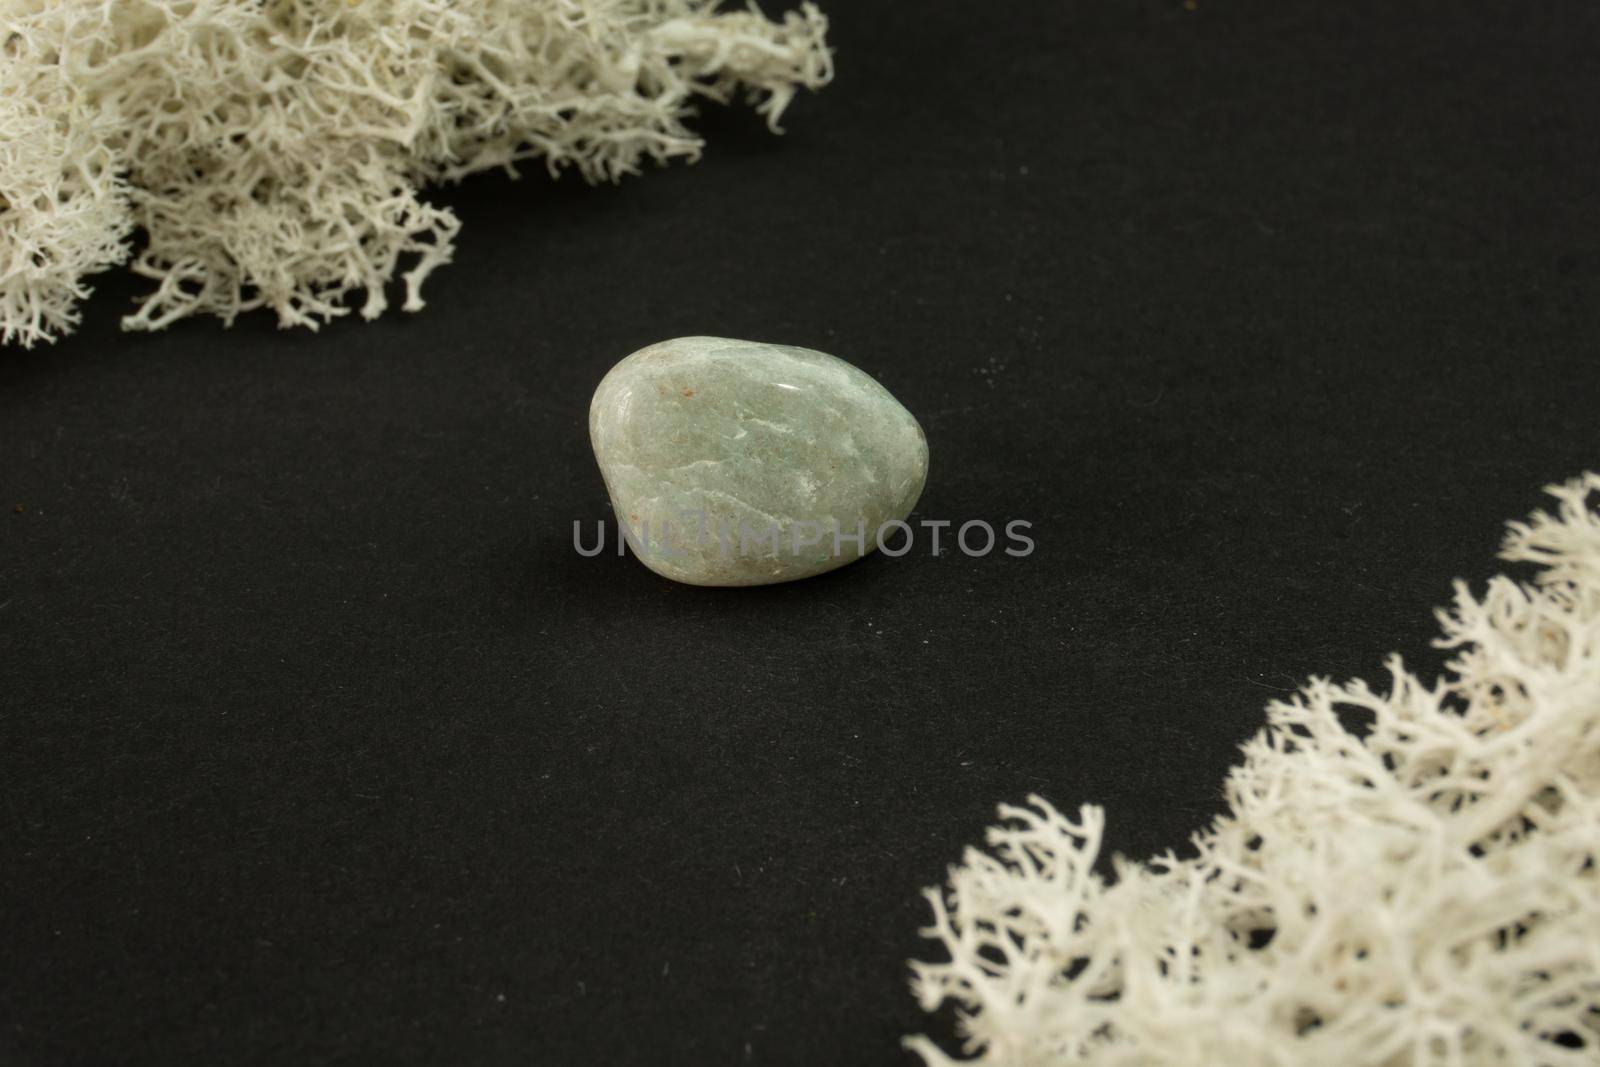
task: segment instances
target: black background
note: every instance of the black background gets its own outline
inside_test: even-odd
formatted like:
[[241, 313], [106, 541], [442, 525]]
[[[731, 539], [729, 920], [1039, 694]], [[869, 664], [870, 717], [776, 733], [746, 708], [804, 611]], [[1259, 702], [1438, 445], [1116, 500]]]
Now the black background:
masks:
[[[0, 937], [0, 1060], [6, 1063], [900, 1064], [899, 1036], [929, 1026], [905, 989], [925, 910], [920, 898], [1008, 799], [1107, 805], [1110, 849], [1140, 856], [1182, 842], [1219, 809], [1219, 782], [1269, 700], [1313, 673], [1380, 679], [1382, 655], [1399, 648], [1423, 665], [1450, 578], [1488, 576], [1503, 522], [1543, 503], [1538, 487], [1599, 463], [1600, 9], [1589, 3], [1350, 0], [1020, 0], [988, 4], [835, 0], [836, 84], [794, 106], [780, 139], [744, 109], [706, 113], [707, 158], [608, 188], [484, 176], [441, 195], [465, 220], [456, 262], [429, 281], [425, 313], [283, 333], [261, 312], [227, 330], [207, 319], [147, 337], [116, 332], [138, 283], [104, 277], [80, 333], [53, 348], [0, 354]], [[588, 395], [611, 363], [648, 342], [698, 332], [821, 347], [876, 374], [926, 426], [933, 466], [918, 518], [1032, 520], [1039, 548], [1032, 558], [880, 557], [792, 586], [715, 591], [667, 584], [633, 561], [575, 555], [570, 523], [608, 513], [585, 433]]]

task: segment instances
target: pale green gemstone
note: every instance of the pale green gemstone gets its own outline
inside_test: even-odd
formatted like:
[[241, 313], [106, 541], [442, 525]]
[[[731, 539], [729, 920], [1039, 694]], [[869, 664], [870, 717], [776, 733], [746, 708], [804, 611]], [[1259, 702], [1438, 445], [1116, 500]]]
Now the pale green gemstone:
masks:
[[[590, 438], [619, 523], [634, 533], [629, 549], [660, 575], [689, 584], [722, 586], [769, 584], [821, 574], [874, 550], [883, 524], [907, 518], [923, 490], [928, 464], [927, 440], [917, 421], [883, 386], [861, 370], [832, 356], [803, 348], [721, 338], [689, 337], [659, 343], [634, 353], [613, 367], [595, 391], [590, 412]], [[899, 545], [906, 535], [884, 528], [884, 542]]]

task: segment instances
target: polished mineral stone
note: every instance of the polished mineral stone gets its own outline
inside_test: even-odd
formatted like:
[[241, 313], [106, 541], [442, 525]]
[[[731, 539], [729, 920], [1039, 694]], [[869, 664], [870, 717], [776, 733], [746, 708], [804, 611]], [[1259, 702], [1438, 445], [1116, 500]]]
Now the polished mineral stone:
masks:
[[899, 546], [905, 535], [884, 524], [906, 519], [923, 489], [929, 460], [926, 438], [917, 421], [884, 387], [860, 369], [827, 354], [802, 348], [720, 338], [692, 337], [663, 342], [638, 351], [614, 366], [596, 390], [590, 409], [590, 438], [618, 520], [629, 539], [629, 548], [653, 570], [670, 579], [697, 585], [732, 586], [782, 582], [826, 572], [876, 549], [880, 530], [885, 543]]

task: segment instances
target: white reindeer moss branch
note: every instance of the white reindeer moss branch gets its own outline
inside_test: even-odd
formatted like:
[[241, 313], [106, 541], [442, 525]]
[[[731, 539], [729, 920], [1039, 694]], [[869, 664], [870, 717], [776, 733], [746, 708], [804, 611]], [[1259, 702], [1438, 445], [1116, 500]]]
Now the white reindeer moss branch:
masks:
[[553, 173], [571, 167], [589, 181], [616, 180], [650, 161], [697, 157], [702, 143], [684, 124], [696, 95], [718, 99], [748, 91], [773, 130], [798, 87], [819, 88], [832, 77], [825, 18], [810, 2], [774, 22], [753, 11], [722, 12], [712, 0], [0, 0], [0, 340], [25, 344], [52, 339], [75, 325], [87, 275], [128, 259], [135, 230], [146, 238], [132, 268], [156, 286], [124, 327], [153, 330], [190, 315], [209, 312], [230, 321], [243, 310], [271, 307], [282, 326], [311, 326], [346, 313], [351, 293], [368, 319], [385, 311], [384, 284], [405, 265], [405, 309], [420, 309], [422, 281], [450, 258], [458, 220], [418, 198], [424, 185], [537, 158]]
[[[925, 933], [941, 943], [950, 962], [913, 964], [915, 992], [926, 1009], [955, 1004], [967, 1062], [1024, 1067], [1067, 1064], [1262, 1067], [1592, 1065], [1600, 1061], [1600, 519], [1589, 507], [1600, 474], [1551, 488], [1560, 509], [1510, 526], [1501, 556], [1543, 567], [1532, 585], [1496, 576], [1480, 601], [1459, 583], [1438, 644], [1456, 651], [1442, 680], [1428, 687], [1392, 659], [1386, 691], [1314, 678], [1295, 698], [1269, 705], [1267, 727], [1250, 742], [1226, 783], [1227, 814], [1194, 839], [1195, 857], [1114, 862], [1111, 880], [1094, 874], [1104, 814], [1092, 806], [1069, 819], [1035, 796], [1029, 808], [1003, 807], [985, 851], [969, 851], [944, 892], [928, 891], [934, 923]], [[906, 1042], [932, 1066], [957, 1062], [921, 1036]]]

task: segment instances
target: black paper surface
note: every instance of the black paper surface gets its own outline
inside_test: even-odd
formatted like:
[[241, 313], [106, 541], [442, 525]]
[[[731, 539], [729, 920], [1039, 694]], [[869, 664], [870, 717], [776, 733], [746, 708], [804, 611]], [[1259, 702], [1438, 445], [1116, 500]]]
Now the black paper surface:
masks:
[[[0, 1054], [4, 1064], [902, 1064], [899, 1036], [929, 1027], [905, 987], [926, 909], [920, 898], [1008, 800], [1108, 806], [1108, 849], [1138, 856], [1181, 844], [1220, 810], [1220, 781], [1265, 705], [1313, 673], [1378, 680], [1390, 649], [1424, 664], [1451, 578], [1487, 578], [1504, 522], [1544, 503], [1538, 487], [1599, 464], [1600, 9], [1589, 3], [1350, 0], [1017, 0], [1004, 4], [836, 0], [837, 83], [796, 103], [776, 139], [747, 110], [706, 112], [707, 157], [610, 188], [483, 176], [440, 194], [465, 220], [455, 263], [429, 280], [425, 312], [281, 333], [265, 313], [129, 337], [115, 327], [140, 285], [121, 273], [101, 278], [81, 332], [55, 347], [0, 353]], [[688, 333], [746, 337], [823, 348], [873, 373], [923, 421], [933, 456], [917, 519], [1031, 521], [1038, 550], [1026, 559], [917, 551], [786, 586], [734, 591], [673, 586], [631, 560], [575, 554], [571, 523], [610, 517], [585, 428], [590, 393], [610, 364], [647, 343]]]

